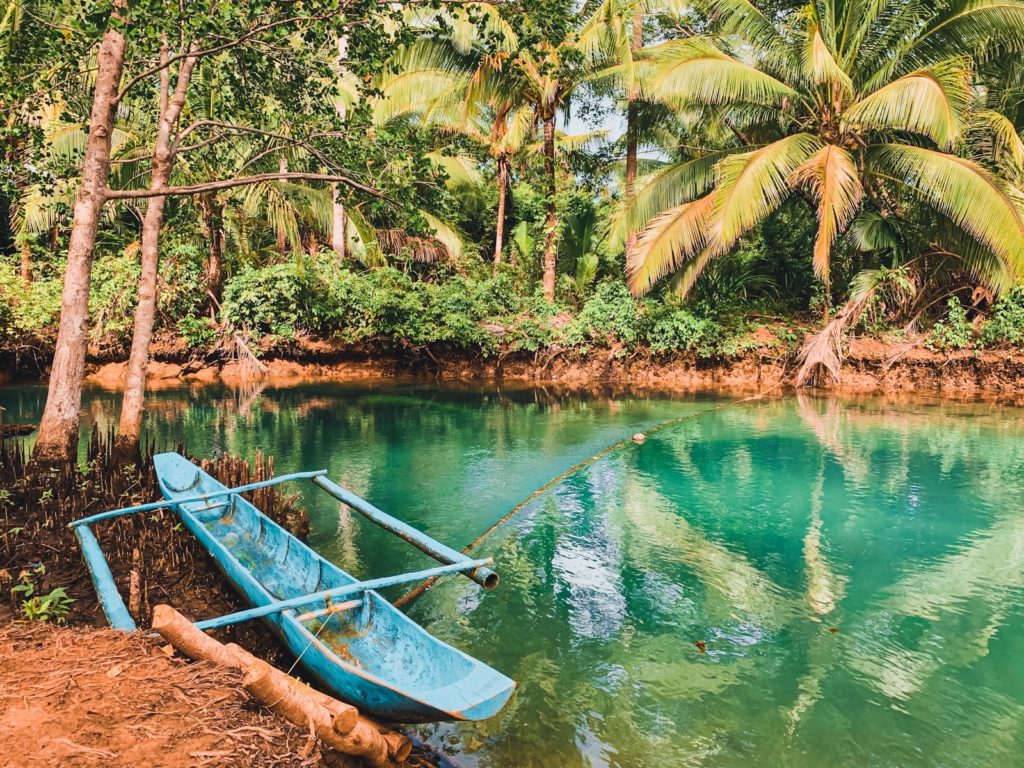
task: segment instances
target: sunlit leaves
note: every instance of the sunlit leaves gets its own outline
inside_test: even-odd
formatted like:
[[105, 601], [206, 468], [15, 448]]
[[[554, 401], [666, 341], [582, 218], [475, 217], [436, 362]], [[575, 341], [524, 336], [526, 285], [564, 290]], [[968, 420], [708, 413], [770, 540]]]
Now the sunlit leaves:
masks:
[[815, 273], [827, 283], [829, 276], [830, 256], [833, 244], [838, 234], [845, 229], [861, 204], [864, 192], [854, 158], [848, 151], [834, 145], [826, 145], [819, 150], [792, 174], [792, 181], [798, 184], [806, 184], [817, 203], [819, 228], [814, 248], [813, 263]]
[[847, 126], [917, 132], [926, 135], [945, 148], [951, 148], [959, 138], [965, 124], [970, 95], [970, 71], [964, 59], [953, 59], [936, 66], [904, 76], [882, 87], [854, 104], [844, 113], [843, 122]]
[[869, 159], [871, 172], [899, 182], [952, 221], [956, 225], [987, 247], [1009, 265], [1018, 276], [1024, 276], [1024, 222], [1003, 181], [972, 161], [933, 150], [906, 145], [888, 144], [870, 148]]
[[698, 37], [663, 44], [651, 50], [648, 55], [655, 63], [655, 70], [648, 81], [650, 98], [678, 107], [690, 105], [717, 105], [741, 102], [769, 105], [778, 104], [783, 98], [796, 95], [793, 88], [759, 69], [730, 57], [708, 42]]

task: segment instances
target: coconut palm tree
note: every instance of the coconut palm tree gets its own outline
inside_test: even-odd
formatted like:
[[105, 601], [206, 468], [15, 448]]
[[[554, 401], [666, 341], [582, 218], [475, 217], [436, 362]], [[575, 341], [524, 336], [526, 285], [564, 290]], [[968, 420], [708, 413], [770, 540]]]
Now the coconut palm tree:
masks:
[[828, 288], [834, 243], [860, 215], [873, 214], [896, 220], [925, 207], [935, 219], [932, 248], [959, 257], [965, 268], [998, 292], [1024, 276], [1024, 224], [1020, 190], [1004, 177], [971, 158], [965, 140], [971, 116], [973, 65], [969, 57], [1024, 48], [1024, 2], [921, 5], [894, 0], [856, 1], [816, 0], [805, 7], [794, 27], [782, 28], [747, 0], [699, 0], [718, 38], [702, 36], [655, 45], [644, 52], [642, 75], [648, 96], [703, 119], [716, 119], [733, 134], [728, 143], [665, 169], [647, 184], [617, 220], [617, 238], [638, 232], [636, 255], [627, 275], [632, 292], [643, 295], [664, 276], [673, 275], [677, 291], [686, 294], [709, 261], [730, 251], [742, 235], [774, 212], [789, 195], [799, 194], [817, 209], [819, 225], [813, 252], [813, 269]]
[[[645, 98], [642, 73], [643, 66], [644, 22], [649, 17], [663, 15], [681, 16], [688, 8], [678, 0], [602, 0], [588, 17], [577, 36], [579, 46], [595, 70], [591, 79], [598, 83], [610, 82], [624, 101], [626, 119], [623, 191], [627, 202], [634, 197], [638, 170], [639, 146], [644, 135], [654, 130], [664, 119], [663, 110]], [[626, 239], [626, 263], [631, 264], [636, 237], [632, 235]]]

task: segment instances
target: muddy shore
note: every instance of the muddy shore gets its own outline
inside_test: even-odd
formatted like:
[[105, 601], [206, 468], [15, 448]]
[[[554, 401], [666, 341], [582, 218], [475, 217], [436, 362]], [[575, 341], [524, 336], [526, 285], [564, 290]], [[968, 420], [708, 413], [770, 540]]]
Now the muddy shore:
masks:
[[[675, 391], [707, 389], [754, 392], [791, 386], [796, 368], [795, 352], [767, 344], [732, 358], [700, 359], [690, 355], [613, 354], [600, 349], [586, 356], [556, 351], [493, 358], [471, 357], [433, 352], [413, 356], [362, 350], [321, 340], [304, 339], [263, 354], [267, 378], [284, 385], [319, 379], [346, 381], [411, 377], [466, 382], [500, 382], [510, 385], [559, 385], [583, 387], [602, 384]], [[1003, 399], [1024, 398], [1024, 350], [999, 350], [936, 352], [914, 342], [889, 342], [866, 338], [849, 342], [841, 381], [828, 384], [827, 389], [841, 393], [873, 394], [910, 393], [962, 397], [994, 396]], [[165, 351], [157, 353], [149, 371], [151, 388], [179, 386], [182, 382], [240, 383], [245, 377], [238, 364], [189, 360]], [[91, 360], [88, 381], [112, 390], [122, 387], [126, 362]]]

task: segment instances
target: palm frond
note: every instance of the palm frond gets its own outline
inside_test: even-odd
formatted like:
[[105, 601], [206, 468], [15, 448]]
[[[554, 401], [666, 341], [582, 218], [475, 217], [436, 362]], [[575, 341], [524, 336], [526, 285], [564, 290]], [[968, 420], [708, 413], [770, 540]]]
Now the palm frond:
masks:
[[707, 15], [718, 33], [726, 36], [735, 35], [746, 41], [754, 48], [764, 53], [765, 57], [774, 63], [790, 64], [795, 58], [792, 54], [791, 42], [782, 35], [773, 21], [756, 5], [748, 0], [694, 0], [693, 6]]
[[714, 152], [685, 162], [672, 165], [650, 176], [637, 179], [637, 193], [617, 211], [612, 220], [609, 236], [611, 247], [616, 248], [622, 247], [629, 235], [643, 228], [656, 214], [689, 202], [705, 194], [713, 186], [715, 178], [714, 173], [716, 164], [729, 155], [750, 149], [744, 148]]
[[715, 206], [715, 191], [701, 198], [669, 209], [650, 220], [638, 237], [632, 261], [627, 270], [627, 280], [630, 291], [635, 295], [645, 295], [659, 279], [681, 269], [686, 263], [705, 250]]
[[977, 60], [988, 58], [998, 53], [1014, 52], [1024, 50], [1024, 3], [1019, 0], [969, 0], [961, 3], [952, 4], [952, 13], [940, 16], [936, 23], [917, 37], [910, 49], [910, 53], [917, 61], [928, 62], [946, 57], [949, 51], [965, 51]]
[[952, 59], [927, 69], [904, 76], [871, 93], [849, 107], [843, 118], [844, 126], [858, 125], [875, 129], [916, 132], [928, 136], [945, 149], [952, 147], [959, 138], [965, 124], [970, 95], [970, 71], [964, 59]]
[[804, 133], [797, 133], [753, 151], [724, 158], [717, 166], [717, 191], [715, 209], [715, 232], [712, 244], [718, 254], [726, 253], [743, 234], [774, 211], [791, 192], [791, 177], [822, 145], [817, 137]]
[[820, 29], [813, 25], [808, 31], [808, 37], [804, 52], [804, 70], [807, 77], [815, 84], [837, 83], [845, 93], [851, 93], [854, 89], [853, 82], [836, 59], [829, 45], [822, 36]]
[[446, 183], [452, 188], [478, 185], [483, 182], [483, 177], [475, 159], [464, 154], [454, 155], [446, 154], [440, 151], [431, 151], [423, 156], [434, 166], [444, 171], [448, 178]]
[[432, 238], [413, 236], [401, 229], [377, 229], [376, 234], [376, 240], [382, 252], [390, 256], [408, 255], [412, 260], [420, 263], [431, 264], [437, 263], [447, 260], [448, 252], [443, 244]]
[[904, 145], [887, 144], [870, 147], [868, 158], [870, 171], [903, 184], [907, 190], [929, 204], [1009, 264], [1017, 276], [1024, 276], [1024, 222], [1004, 183], [984, 168], [969, 160], [929, 149]]
[[699, 38], [689, 38], [662, 44], [651, 55], [657, 65], [648, 85], [648, 98], [679, 108], [693, 104], [719, 105], [741, 102], [772, 106], [797, 93], [790, 86], [755, 67], [728, 56], [707, 41]]
[[1015, 125], [1005, 116], [993, 110], [976, 110], [973, 115], [974, 124], [972, 129], [984, 135], [984, 143], [976, 148], [993, 161], [993, 163], [1011, 178], [1024, 177], [1024, 142]]
[[864, 192], [853, 156], [843, 148], [833, 145], [825, 145], [793, 172], [791, 179], [798, 184], [806, 184], [817, 202], [819, 226], [813, 253], [813, 266], [816, 274], [828, 284], [831, 248], [838, 234], [843, 231], [858, 209], [863, 198]]

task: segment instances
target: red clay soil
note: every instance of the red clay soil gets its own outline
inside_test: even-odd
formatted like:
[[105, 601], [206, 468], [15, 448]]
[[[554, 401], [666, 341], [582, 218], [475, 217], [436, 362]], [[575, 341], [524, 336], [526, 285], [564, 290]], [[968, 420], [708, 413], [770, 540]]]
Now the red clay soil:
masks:
[[[678, 391], [714, 388], [750, 392], [792, 385], [797, 368], [794, 344], [785, 345], [771, 328], [760, 327], [750, 335], [753, 346], [735, 357], [702, 360], [688, 354], [658, 355], [599, 349], [584, 355], [575, 350], [553, 348], [533, 354], [516, 353], [487, 358], [440, 350], [400, 353], [393, 350], [369, 349], [303, 335], [287, 344], [264, 342], [259, 348], [271, 382], [284, 385], [317, 379], [358, 380], [422, 376], [451, 381], [490, 381], [582, 387], [603, 384]], [[878, 393], [909, 392], [957, 397], [1024, 397], [1024, 351], [1015, 349], [968, 350], [943, 352], [926, 349], [923, 336], [914, 340], [855, 337], [848, 340], [841, 381], [827, 386], [833, 391], [853, 393]], [[184, 359], [177, 348], [157, 345], [149, 373], [151, 389], [181, 386], [182, 382], [245, 382], [238, 364]], [[94, 361], [91, 365], [90, 381], [113, 390], [123, 387], [125, 363]]]
[[351, 764], [334, 755], [324, 757], [305, 731], [278, 718], [251, 701], [240, 685], [241, 674], [204, 663], [187, 663], [162, 651], [159, 641], [138, 633], [62, 628], [41, 624], [13, 624], [0, 627], [0, 765], [12, 768], [48, 766], [79, 768], [122, 766], [161, 768], [182, 768], [186, 766], [309, 767], [325, 765], [350, 768]]

